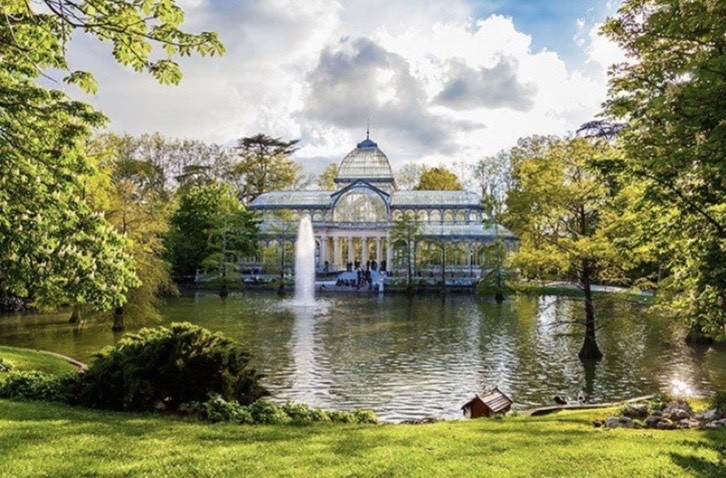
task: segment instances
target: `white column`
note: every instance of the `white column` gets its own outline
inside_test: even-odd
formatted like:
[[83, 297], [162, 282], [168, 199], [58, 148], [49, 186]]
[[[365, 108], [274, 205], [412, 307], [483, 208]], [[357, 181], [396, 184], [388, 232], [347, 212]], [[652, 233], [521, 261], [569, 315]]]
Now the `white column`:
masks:
[[387, 271], [389, 271], [393, 270], [393, 252], [392, 243], [390, 237], [391, 236], [387, 236], [386, 241], [386, 261]]
[[377, 236], [375, 240], [375, 258], [380, 268], [381, 256], [382, 258], [381, 241], [381, 237]]
[[368, 237], [363, 236], [362, 238], [361, 236], [361, 268], [365, 268], [365, 264], [367, 263], [368, 259]]
[[339, 241], [337, 237], [333, 237], [332, 239], [333, 243], [333, 264], [334, 262], [336, 268], [340, 268], [342, 265], [342, 263], [340, 251], [340, 246]]
[[321, 234], [320, 239], [320, 248], [319, 267], [322, 271], [325, 267], [325, 263], [327, 260], [327, 237]]

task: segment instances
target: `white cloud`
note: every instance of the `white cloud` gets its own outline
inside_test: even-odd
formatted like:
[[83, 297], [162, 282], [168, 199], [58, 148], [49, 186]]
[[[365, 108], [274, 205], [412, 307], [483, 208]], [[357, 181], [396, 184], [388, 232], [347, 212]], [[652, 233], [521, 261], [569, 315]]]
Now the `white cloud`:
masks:
[[311, 170], [343, 157], [364, 136], [367, 118], [371, 121], [372, 136], [392, 160], [394, 168], [410, 160], [430, 162], [472, 161], [513, 144], [519, 137], [532, 134], [564, 134], [596, 114], [605, 94], [604, 66], [618, 57], [618, 51], [594, 29], [577, 37], [588, 57], [588, 65], [568, 65], [552, 51], [533, 51], [531, 36], [517, 29], [511, 18], [498, 15], [475, 19], [467, 2], [392, 1], [272, 0], [261, 2], [216, 2], [209, 0], [182, 0], [187, 16], [186, 28], [192, 31], [217, 30], [228, 51], [222, 58], [185, 58], [182, 62], [184, 78], [179, 87], [162, 87], [147, 76], [135, 73], [114, 64], [109, 47], [84, 37], [73, 40], [71, 59], [74, 67], [92, 69], [99, 77], [100, 93], [91, 100], [111, 117], [113, 130], [139, 133], [158, 130], [166, 134], [229, 143], [242, 136], [262, 132], [287, 138], [303, 138], [298, 155]]

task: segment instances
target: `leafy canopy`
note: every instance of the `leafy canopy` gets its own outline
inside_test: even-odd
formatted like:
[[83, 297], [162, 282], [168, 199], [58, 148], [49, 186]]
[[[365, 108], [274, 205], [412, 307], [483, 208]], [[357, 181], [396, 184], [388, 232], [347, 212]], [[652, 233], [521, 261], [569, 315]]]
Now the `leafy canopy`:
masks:
[[[65, 81], [79, 86], [88, 93], [97, 90], [90, 72], [69, 70], [66, 60], [67, 44], [80, 31], [112, 44], [114, 57], [121, 64], [149, 72], [162, 83], [177, 83], [181, 76], [173, 57], [196, 53], [201, 55], [222, 53], [223, 49], [214, 33], [187, 34], [177, 28], [183, 20], [182, 12], [173, 0], [101, 0], [74, 2], [67, 0], [44, 0], [40, 2], [5, 0], [0, 7], [0, 288], [51, 305], [63, 302], [90, 304], [99, 309], [107, 309], [124, 303], [129, 288], [138, 285], [126, 240], [86, 204], [82, 179], [95, 173], [85, 153], [85, 143], [93, 129], [104, 125], [106, 119], [87, 104], [71, 100], [65, 93], [40, 86], [36, 80], [51, 70], [65, 72]], [[156, 57], [159, 47], [166, 57]]]
[[626, 51], [630, 61], [612, 67], [607, 112], [611, 117], [628, 122], [620, 136], [628, 159], [613, 165], [615, 172], [635, 183], [643, 192], [639, 206], [642, 211], [657, 209], [663, 213], [658, 217], [651, 216], [651, 229], [657, 231], [669, 259], [666, 266], [672, 273], [671, 291], [691, 322], [712, 335], [726, 337], [726, 242], [726, 108], [726, 4], [722, 1], [626, 0], [617, 15], [606, 22], [602, 31]]
[[417, 190], [463, 190], [463, 187], [455, 173], [443, 167], [435, 167], [426, 170], [422, 173], [417, 184], [414, 189]]

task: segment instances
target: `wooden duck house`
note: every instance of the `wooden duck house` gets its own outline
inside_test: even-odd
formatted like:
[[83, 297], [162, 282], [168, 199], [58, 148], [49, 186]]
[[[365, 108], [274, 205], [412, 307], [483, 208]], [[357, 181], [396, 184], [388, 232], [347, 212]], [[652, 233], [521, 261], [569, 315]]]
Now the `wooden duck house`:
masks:
[[461, 407], [465, 418], [471, 418], [490, 417], [496, 414], [503, 414], [511, 410], [513, 401], [496, 387], [494, 389], [481, 395], [476, 394], [474, 398]]

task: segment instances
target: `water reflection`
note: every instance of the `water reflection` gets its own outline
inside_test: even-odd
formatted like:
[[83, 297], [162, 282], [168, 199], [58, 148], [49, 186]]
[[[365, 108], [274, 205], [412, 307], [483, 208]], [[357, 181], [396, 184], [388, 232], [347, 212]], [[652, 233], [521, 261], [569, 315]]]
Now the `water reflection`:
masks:
[[[726, 386], [726, 346], [692, 348], [683, 342], [684, 331], [676, 322], [647, 314], [636, 304], [608, 299], [598, 301], [598, 314], [607, 319], [605, 328], [599, 331], [599, 344], [605, 355], [601, 362], [584, 364], [576, 357], [582, 342], [582, 331], [572, 322], [582, 314], [580, 301], [553, 297], [516, 297], [501, 304], [468, 296], [428, 297], [328, 295], [324, 309], [284, 307], [274, 294], [232, 294], [223, 302], [215, 294], [202, 294], [170, 300], [163, 310], [164, 322], [187, 320], [238, 339], [250, 349], [275, 400], [295, 400], [326, 408], [373, 408], [383, 419], [396, 421], [427, 416], [454, 418], [461, 416], [460, 406], [475, 393], [495, 384], [513, 397], [519, 408], [551, 403], [553, 395], [576, 397], [581, 390], [594, 401], [615, 400], [671, 388], [674, 378], [682, 380], [695, 395]], [[89, 322], [80, 336], [74, 336], [66, 315], [0, 317], [0, 343], [52, 350], [87, 360], [94, 351], [115, 340], [108, 323]]]

